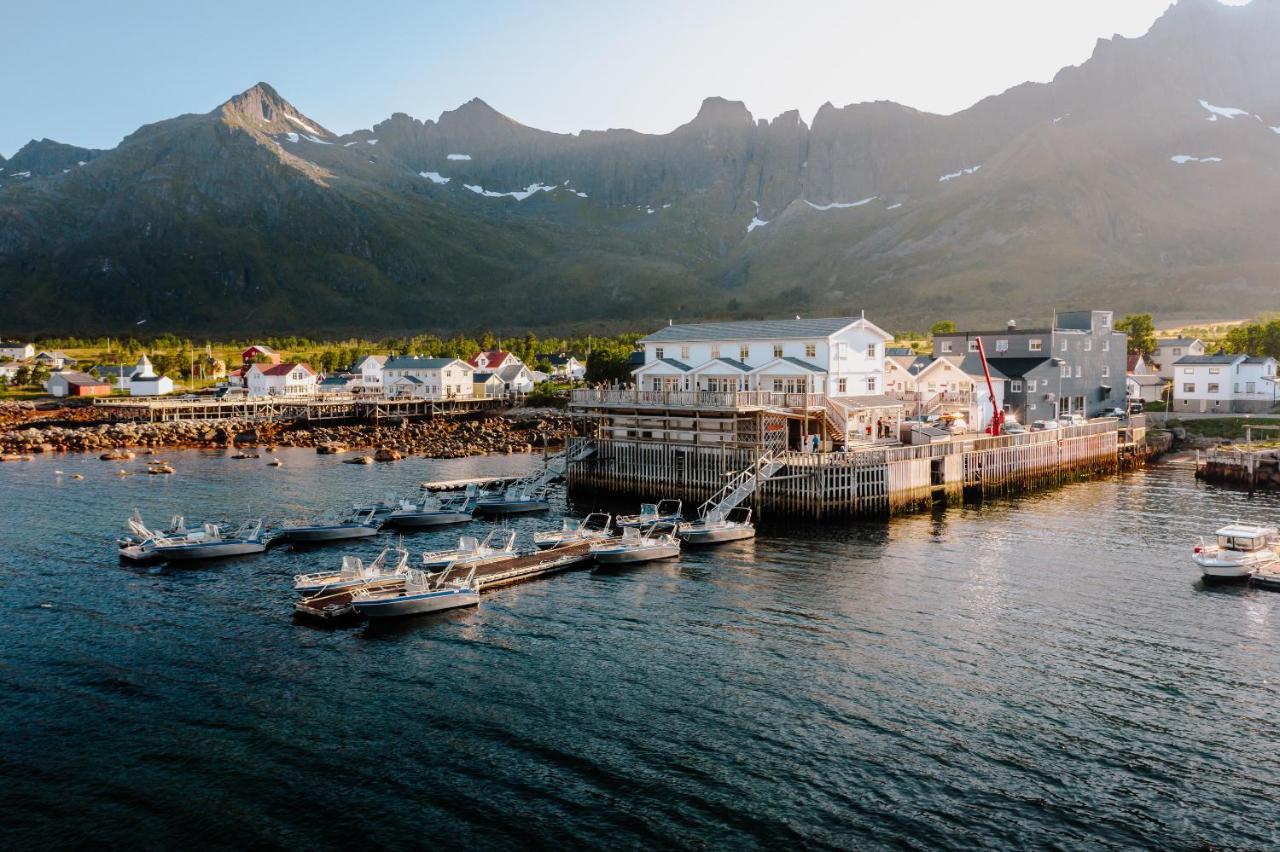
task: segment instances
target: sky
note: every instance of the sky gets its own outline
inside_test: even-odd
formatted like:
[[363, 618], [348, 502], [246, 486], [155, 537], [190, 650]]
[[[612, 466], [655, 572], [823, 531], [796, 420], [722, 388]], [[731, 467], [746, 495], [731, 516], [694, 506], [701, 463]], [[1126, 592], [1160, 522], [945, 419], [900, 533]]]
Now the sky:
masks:
[[536, 2], [401, 0], [63, 0], [21, 4], [21, 10], [4, 15], [6, 35], [0, 58], [0, 155], [10, 156], [29, 139], [46, 137], [88, 147], [110, 147], [143, 124], [190, 112], [206, 112], [260, 80], [271, 84], [301, 111], [338, 133], [368, 127], [396, 111], [429, 119], [476, 96], [523, 124], [560, 132], [617, 127], [664, 133], [691, 119], [707, 95], [742, 100], [757, 118], [797, 109], [808, 122], [821, 104], [891, 100], [931, 112], [950, 113], [1027, 80], [1049, 81], [1059, 68], [1087, 60], [1098, 38], [1140, 36], [1171, 0], [767, 0], [647, 0], [643, 3], [567, 0]]

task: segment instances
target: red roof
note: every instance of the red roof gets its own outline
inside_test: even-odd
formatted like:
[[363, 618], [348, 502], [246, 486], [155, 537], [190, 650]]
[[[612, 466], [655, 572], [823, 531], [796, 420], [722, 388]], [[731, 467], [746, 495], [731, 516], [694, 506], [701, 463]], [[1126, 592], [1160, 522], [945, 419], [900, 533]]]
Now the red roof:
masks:
[[473, 367], [480, 368], [479, 360], [481, 356], [485, 356], [487, 362], [487, 366], [491, 368], [501, 363], [510, 356], [510, 352], [503, 350], [491, 350], [480, 352], [467, 361]]
[[269, 376], [281, 376], [286, 375], [297, 367], [301, 367], [313, 376], [315, 373], [309, 366], [304, 363], [287, 363], [275, 364], [264, 369], [263, 365], [256, 365], [263, 374]]
[[1129, 373], [1133, 373], [1137, 366], [1138, 361], [1141, 357], [1141, 353], [1135, 351], [1128, 354], [1126, 371]]

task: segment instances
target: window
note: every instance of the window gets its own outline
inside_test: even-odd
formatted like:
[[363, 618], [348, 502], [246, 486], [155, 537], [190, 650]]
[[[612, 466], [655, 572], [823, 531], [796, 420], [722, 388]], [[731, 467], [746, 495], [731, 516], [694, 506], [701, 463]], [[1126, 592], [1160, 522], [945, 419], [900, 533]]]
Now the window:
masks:
[[1032, 379], [1026, 381], [1026, 389], [1028, 393], [1034, 392], [1036, 388], [1036, 380]]
[[1256, 391], [1256, 382], [1250, 381], [1246, 383], [1246, 393], [1250, 394], [1254, 394]]
[[837, 382], [837, 387], [838, 393], [843, 394], [847, 392], [847, 378], [839, 378]]
[[739, 346], [739, 360], [745, 362], [747, 361], [750, 355], [750, 349], [749, 345], [744, 344]]
[[940, 352], [945, 353], [949, 353], [953, 352], [953, 342], [949, 340], [945, 340], [940, 342]]
[[875, 377], [868, 377], [867, 382], [867, 388], [868, 392], [872, 392], [876, 391], [877, 387], [877, 381]]
[[1075, 365], [1075, 378], [1082, 378], [1082, 365]]
[[1184, 374], [1189, 375], [1194, 374], [1194, 370], [1191, 368], [1183, 368], [1183, 370]]
[[1195, 394], [1195, 383], [1191, 382], [1183, 383], [1183, 392], [1186, 394]]
[[1173, 356], [1177, 357], [1182, 354], [1182, 349], [1179, 347], [1175, 347], [1173, 350]]
[[995, 347], [995, 351], [998, 353], [1007, 352], [1009, 347], [1009, 341], [1006, 339], [997, 339]]
[[968, 342], [968, 350], [970, 353], [974, 353], [978, 351], [978, 339], [970, 339]]
[[1104, 378], [1110, 378], [1110, 370], [1109, 365], [1103, 365], [1101, 369], [1101, 376]]
[[651, 381], [651, 386], [653, 391], [662, 391], [662, 382], [660, 378], [653, 378]]
[[1110, 340], [1105, 338], [1102, 342], [1102, 351], [1109, 351], [1110, 347]]
[[1208, 373], [1212, 375], [1217, 375], [1220, 373], [1220, 369], [1216, 367], [1209, 367]]
[[1103, 313], [1100, 317], [1100, 325], [1105, 328], [1110, 326], [1111, 318], [1111, 313]]
[[873, 343], [868, 345], [867, 350], [867, 357], [870, 359], [875, 359], [877, 356], [877, 345]]
[[1092, 338], [1086, 338], [1083, 343], [1083, 347], [1084, 351], [1092, 351]]
[[774, 379], [772, 383], [773, 387], [773, 391], [779, 393], [783, 392], [784, 387], [784, 383], [782, 379]]
[[1029, 351], [1036, 352], [1042, 351], [1042, 339], [1030, 339], [1028, 345]]
[[772, 349], [774, 358], [779, 358], [783, 357], [783, 346], [779, 344], [775, 344]]
[[1071, 375], [1071, 367], [1067, 364], [1062, 364], [1060, 371], [1060, 377], [1069, 378]]
[[1061, 351], [1066, 353], [1069, 349], [1069, 343], [1067, 339], [1063, 339], [1061, 342]]
[[655, 353], [655, 357], [658, 361], [664, 358], [664, 347], [656, 347], [654, 351]]
[[720, 349], [718, 345], [713, 345], [710, 350], [710, 355], [711, 359], [716, 359], [720, 357]]
[[1219, 383], [1214, 382], [1210, 382], [1207, 386], [1207, 393], [1213, 394], [1219, 392]]
[[804, 347], [804, 354], [806, 358], [816, 358], [816, 344], [812, 343], [806, 343]]
[[690, 347], [687, 345], [681, 345], [680, 350], [680, 356], [681, 360], [688, 360], [690, 357]]
[[1022, 391], [1022, 382], [1017, 380], [1012, 380], [1010, 388], [1011, 392], [1018, 393]]

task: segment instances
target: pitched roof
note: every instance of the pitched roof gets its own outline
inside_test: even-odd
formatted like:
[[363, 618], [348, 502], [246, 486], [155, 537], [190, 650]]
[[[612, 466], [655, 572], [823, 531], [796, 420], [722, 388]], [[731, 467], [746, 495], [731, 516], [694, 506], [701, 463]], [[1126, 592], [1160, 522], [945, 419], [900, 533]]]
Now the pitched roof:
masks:
[[783, 361], [802, 368], [812, 372], [826, 372], [823, 368], [795, 357], [787, 356], [780, 359]]
[[367, 361], [372, 360], [380, 366], [384, 366], [389, 356], [381, 355], [368, 355], [358, 360], [355, 366], [355, 368]]
[[399, 356], [388, 358], [383, 365], [384, 370], [396, 369], [400, 370], [409, 369], [440, 369], [456, 362], [461, 363], [468, 363], [455, 358], [426, 358], [419, 356]]
[[1126, 372], [1131, 373], [1135, 370], [1139, 362], [1142, 360], [1143, 356], [1141, 352], [1133, 352], [1128, 353], [1126, 365]]
[[482, 384], [487, 382], [496, 375], [492, 372], [475, 372], [473, 375], [473, 381]]
[[1201, 341], [1197, 338], [1185, 337], [1178, 337], [1176, 338], [1160, 338], [1156, 339], [1156, 344], [1161, 347], [1168, 346], [1187, 346]]
[[478, 362], [481, 356], [485, 356], [488, 364], [500, 363], [512, 354], [509, 351], [497, 349], [499, 350], [488, 350], [478, 353], [466, 362], [473, 367], [479, 367]]
[[1262, 364], [1273, 359], [1269, 356], [1246, 356], [1244, 363], [1251, 364]]
[[[966, 374], [972, 376], [980, 376], [984, 374], [981, 357], [976, 353], [966, 353], [962, 355], [954, 354], [940, 356], [940, 360], [947, 360], [956, 365]], [[993, 380], [1000, 380], [1008, 378], [1004, 371], [997, 364], [1003, 364], [1003, 360], [995, 362], [988, 358], [987, 367]]]
[[641, 343], [679, 342], [717, 340], [769, 339], [787, 339], [827, 337], [863, 319], [862, 317], [840, 317], [776, 320], [722, 322], [669, 325], [643, 338]]
[[1239, 354], [1228, 354], [1219, 352], [1215, 354], [1195, 355], [1184, 355], [1174, 362], [1175, 365], [1184, 366], [1213, 365], [1224, 365], [1233, 364], [1238, 360], [1244, 360], [1247, 356]]
[[707, 362], [696, 368], [698, 372], [714, 365], [723, 364], [744, 373], [751, 371], [750, 366], [739, 360], [723, 357], [718, 357]]
[[409, 383], [412, 384], [423, 384], [423, 381], [415, 376], [409, 375], [404, 375], [395, 378], [390, 381], [389, 384]]
[[1156, 386], [1163, 385], [1166, 380], [1160, 376], [1155, 374], [1136, 374], [1126, 376], [1127, 380], [1131, 381], [1140, 386]]
[[658, 364], [663, 364], [677, 369], [683, 372], [689, 372], [692, 368], [688, 365], [673, 358], [668, 357], [664, 357], [644, 364], [632, 372], [636, 372]]
[[[994, 363], [998, 366], [999, 371], [1007, 378], [1019, 378], [1034, 369], [1050, 361], [1050, 357], [1041, 357], [1039, 358], [1004, 358], [996, 359]], [[992, 365], [993, 361], [989, 359], [987, 364]]]
[[523, 372], [530, 372], [526, 366], [522, 364], [512, 364], [501, 368], [497, 371], [499, 376], [504, 382], [512, 380], [516, 378]]
[[276, 354], [274, 349], [264, 344], [254, 344], [247, 347], [242, 351], [247, 352], [255, 349], [264, 354]]
[[85, 373], [76, 371], [59, 371], [51, 375], [51, 378], [56, 377], [61, 377], [70, 385], [109, 385], [109, 382], [94, 377]]
[[280, 376], [287, 375], [296, 368], [300, 367], [304, 369], [311, 375], [315, 375], [315, 373], [307, 364], [298, 362], [286, 362], [278, 364], [264, 366], [260, 364], [255, 365], [264, 375], [271, 376]]
[[887, 360], [896, 364], [911, 375], [916, 375], [935, 360], [925, 355], [905, 354], [903, 355], [888, 355]]
[[885, 355], [891, 357], [911, 356], [915, 354], [911, 347], [885, 347]]

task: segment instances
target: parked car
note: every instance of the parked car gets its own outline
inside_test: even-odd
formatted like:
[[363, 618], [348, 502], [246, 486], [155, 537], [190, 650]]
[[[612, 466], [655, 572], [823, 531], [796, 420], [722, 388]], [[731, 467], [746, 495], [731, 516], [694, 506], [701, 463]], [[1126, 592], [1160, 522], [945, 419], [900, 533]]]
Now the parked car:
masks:
[[1006, 421], [1003, 425], [1003, 433], [1009, 435], [1020, 434], [1024, 434], [1028, 431], [1023, 425], [1018, 423], [1015, 421]]
[[1107, 418], [1126, 419], [1128, 415], [1126, 411], [1117, 407], [1112, 407], [1100, 411], [1097, 416]]
[[1128, 410], [1130, 414], [1143, 412], [1145, 409], [1145, 404], [1142, 400], [1136, 399], [1128, 401]]
[[1058, 423], [1063, 426], [1077, 426], [1086, 424], [1087, 420], [1084, 416], [1077, 413], [1059, 415], [1057, 419]]
[[1037, 420], [1032, 425], [1032, 431], [1046, 431], [1059, 429], [1060, 425], [1059, 422], [1055, 420]]

